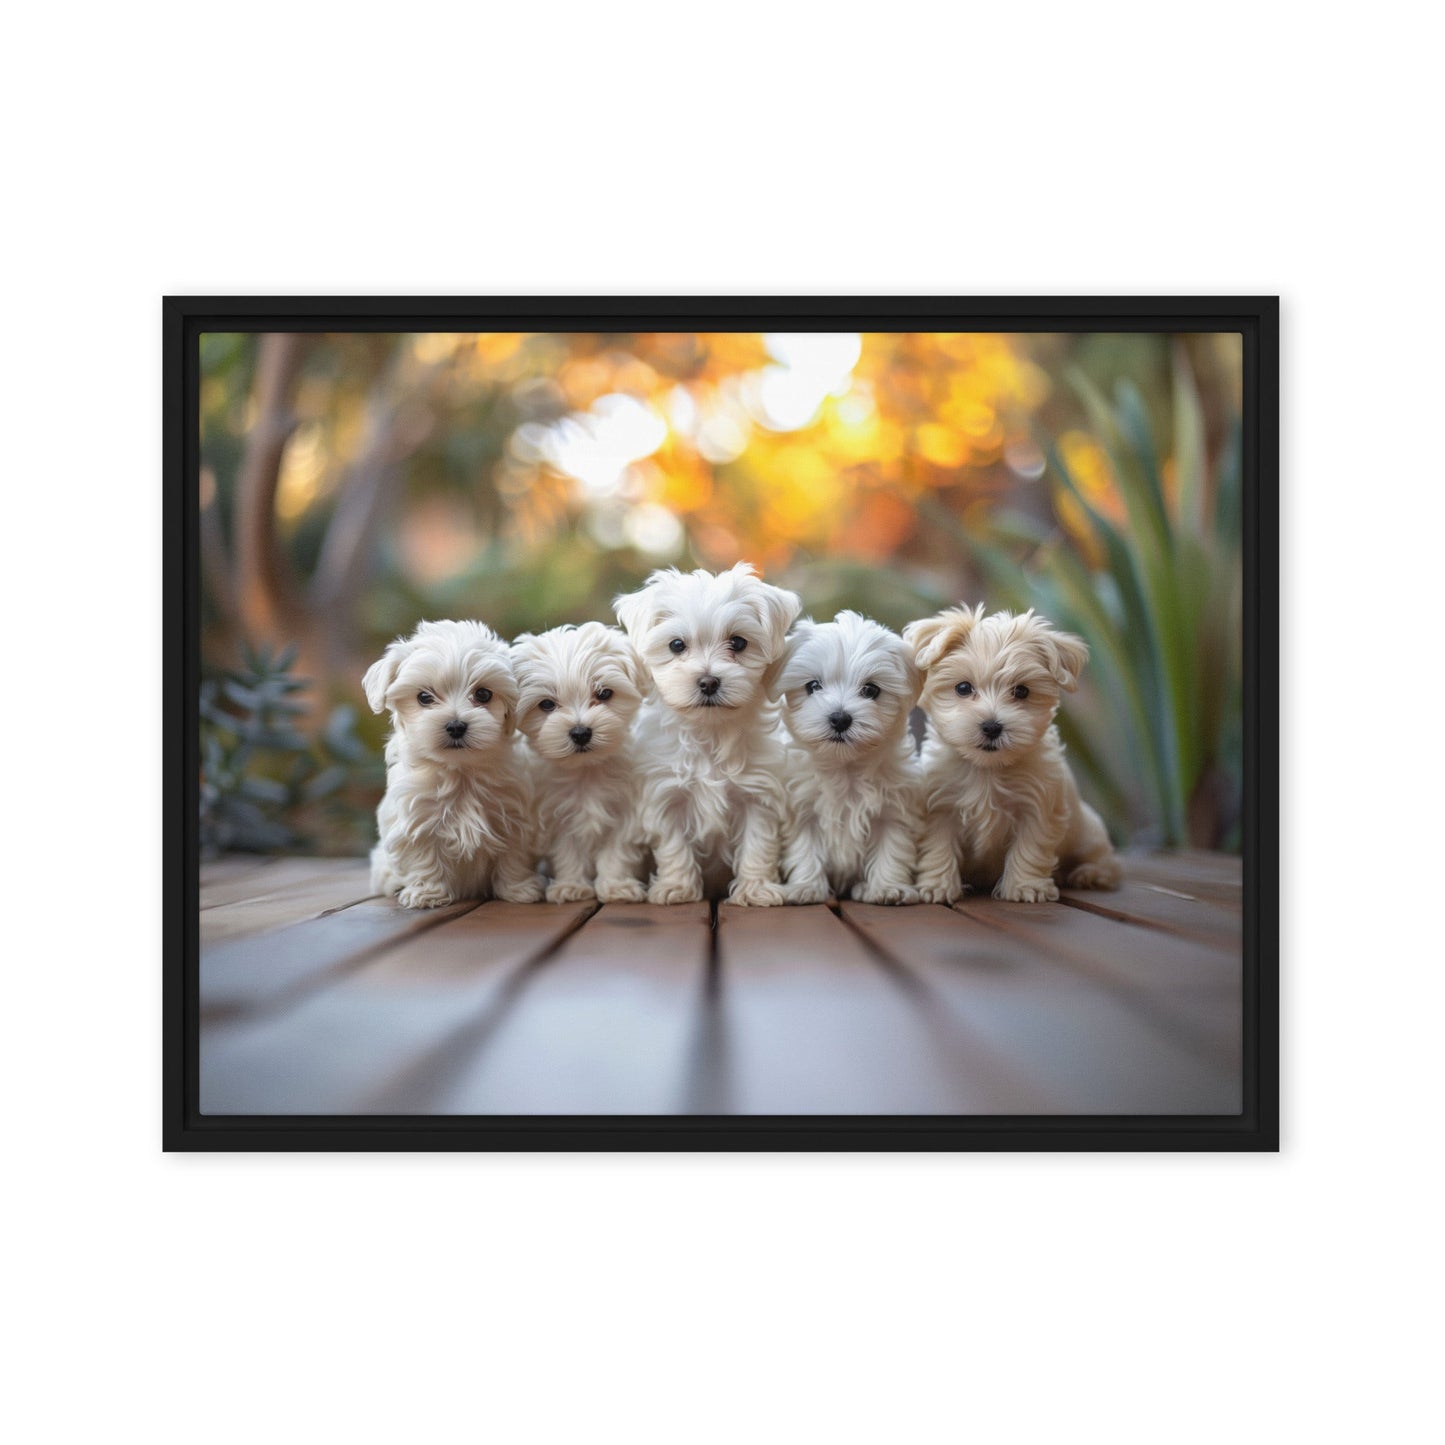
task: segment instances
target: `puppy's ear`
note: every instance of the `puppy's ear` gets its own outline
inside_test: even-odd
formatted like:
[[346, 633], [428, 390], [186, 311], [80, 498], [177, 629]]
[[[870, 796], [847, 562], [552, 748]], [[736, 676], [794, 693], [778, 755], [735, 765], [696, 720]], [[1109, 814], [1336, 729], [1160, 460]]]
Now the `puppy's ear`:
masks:
[[785, 638], [802, 611], [802, 600], [796, 593], [765, 583], [758, 583], [756, 600], [762, 625], [768, 636], [770, 654], [776, 658], [783, 652]]
[[768, 700], [777, 702], [785, 690], [784, 681], [789, 665], [801, 647], [813, 633], [817, 624], [810, 618], [799, 618], [794, 624], [792, 632], [785, 640], [783, 649], [777, 659], [766, 668], [764, 675], [764, 684]]
[[1089, 651], [1087, 644], [1080, 638], [1071, 634], [1049, 631], [1044, 635], [1043, 642], [1049, 671], [1064, 691], [1072, 692], [1077, 689], [1079, 676], [1088, 659]]
[[761, 622], [766, 633], [771, 660], [765, 668], [761, 680], [765, 695], [775, 700], [789, 658], [793, 649], [788, 644], [787, 636], [789, 629], [796, 623], [802, 608], [801, 598], [795, 593], [764, 583], [759, 583], [757, 602]]
[[363, 678], [363, 689], [369, 705], [374, 713], [385, 711], [387, 691], [395, 680], [401, 664], [411, 647], [411, 639], [399, 638], [386, 647], [381, 658], [368, 669]]
[[924, 673], [947, 652], [964, 643], [981, 617], [983, 608], [981, 603], [977, 609], [959, 608], [946, 609], [933, 617], [912, 622], [903, 629], [902, 637], [911, 652], [916, 666]]
[[494, 695], [501, 705], [501, 721], [504, 738], [511, 738], [516, 731], [517, 721], [517, 711], [520, 695], [514, 667], [508, 662], [504, 671], [493, 684]]
[[636, 592], [617, 596], [613, 602], [614, 610], [619, 622], [626, 633], [635, 640], [651, 629], [656, 619], [655, 596], [650, 586], [645, 586]]
[[536, 636], [529, 632], [523, 632], [513, 639], [509, 646], [514, 675], [534, 658], [535, 650]]
[[638, 650], [628, 636], [617, 628], [594, 622], [584, 624], [589, 636], [620, 668], [629, 683], [640, 696], [645, 698], [651, 689], [651, 674]]
[[627, 674], [640, 696], [646, 698], [652, 690], [652, 674], [638, 650], [624, 634], [614, 634], [616, 650]]
[[906, 649], [901, 659], [904, 674], [906, 694], [909, 709], [917, 705], [921, 696], [924, 682], [924, 673]]

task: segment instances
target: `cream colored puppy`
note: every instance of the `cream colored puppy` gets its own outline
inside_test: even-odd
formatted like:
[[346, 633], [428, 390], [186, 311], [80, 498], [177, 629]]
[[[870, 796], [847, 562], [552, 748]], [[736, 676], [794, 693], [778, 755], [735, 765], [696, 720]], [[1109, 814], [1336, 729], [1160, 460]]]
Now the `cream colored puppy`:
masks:
[[917, 881], [925, 902], [952, 902], [969, 889], [992, 889], [995, 897], [1022, 902], [1056, 901], [1059, 887], [1106, 888], [1118, 885], [1120, 870], [1101, 819], [1080, 797], [1053, 720], [1064, 692], [1074, 690], [1088, 654], [1082, 639], [1058, 632], [1031, 611], [1019, 616], [1004, 612], [985, 616], [981, 603], [976, 609], [956, 608], [908, 625], [903, 635], [925, 677], [922, 704], [931, 725], [921, 758], [927, 813]]
[[495, 897], [518, 902], [540, 901], [543, 889], [535, 870], [529, 785], [514, 743], [517, 690], [507, 644], [479, 622], [423, 622], [411, 637], [392, 642], [362, 680], [372, 711], [390, 710], [393, 729], [386, 746], [387, 783], [377, 816], [380, 839], [372, 854], [372, 889], [397, 896], [403, 908], [433, 908], [461, 899]]
[[519, 691], [518, 724], [527, 741], [536, 800], [539, 849], [551, 867], [546, 899], [553, 904], [597, 898], [604, 902], [642, 902], [646, 895], [637, 777], [630, 727], [650, 683], [643, 663], [624, 633], [593, 620], [579, 626], [562, 626], [538, 635], [522, 634], [513, 641], [513, 660]]
[[723, 892], [736, 904], [771, 906], [786, 902], [778, 873], [786, 805], [783, 740], [767, 690], [784, 657], [784, 638], [802, 607], [797, 595], [761, 581], [750, 564], [740, 563], [724, 572], [658, 570], [639, 591], [615, 599], [617, 617], [641, 654], [657, 691], [638, 717], [643, 829], [654, 851], [654, 876], [647, 893], [650, 903], [687, 903]]
[[818, 903], [832, 893], [869, 903], [904, 904], [920, 901], [913, 884], [923, 800], [907, 718], [920, 692], [921, 675], [900, 636], [852, 611], [842, 611], [829, 624], [800, 620], [789, 639], [787, 657], [774, 689], [783, 699], [783, 720], [796, 745], [789, 749], [790, 817], [783, 865], [789, 902]]

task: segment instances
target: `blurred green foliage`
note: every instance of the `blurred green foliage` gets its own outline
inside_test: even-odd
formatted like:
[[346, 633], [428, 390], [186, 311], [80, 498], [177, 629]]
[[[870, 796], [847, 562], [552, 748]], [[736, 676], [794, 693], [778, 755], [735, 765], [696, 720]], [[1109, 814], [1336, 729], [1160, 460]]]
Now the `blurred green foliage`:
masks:
[[[293, 644], [274, 654], [268, 649], [245, 648], [242, 666], [203, 679], [200, 689], [200, 732], [202, 767], [200, 831], [202, 856], [211, 857], [227, 851], [312, 852], [317, 842], [311, 828], [325, 827], [327, 843], [336, 844], [335, 824], [355, 832], [359, 814], [369, 810], [346, 793], [377, 778], [380, 770], [355, 731], [356, 710], [345, 703], [331, 709], [318, 731], [306, 732], [299, 726], [313, 711], [304, 696], [311, 684], [291, 675], [298, 651]], [[366, 844], [365, 828], [354, 846]]]

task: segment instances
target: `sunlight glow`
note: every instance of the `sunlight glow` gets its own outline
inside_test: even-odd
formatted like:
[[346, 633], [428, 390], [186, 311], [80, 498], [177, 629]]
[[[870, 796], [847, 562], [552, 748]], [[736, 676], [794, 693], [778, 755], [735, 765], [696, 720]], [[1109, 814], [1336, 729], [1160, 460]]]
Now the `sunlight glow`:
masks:
[[576, 413], [545, 429], [545, 438], [538, 439], [535, 433], [515, 439], [523, 446], [536, 445], [550, 465], [578, 481], [590, 496], [607, 496], [618, 492], [628, 465], [654, 453], [667, 438], [667, 422], [652, 408], [624, 393], [611, 393], [598, 398], [587, 413]]
[[682, 545], [684, 535], [682, 525], [674, 514], [662, 506], [654, 503], [646, 503], [629, 508], [623, 523], [623, 531], [626, 539], [639, 549], [655, 556], [671, 556], [676, 554]]
[[813, 422], [828, 395], [846, 395], [852, 372], [862, 355], [862, 339], [858, 333], [766, 333], [764, 343], [776, 363], [756, 374], [750, 405], [758, 420], [773, 431], [795, 431]]

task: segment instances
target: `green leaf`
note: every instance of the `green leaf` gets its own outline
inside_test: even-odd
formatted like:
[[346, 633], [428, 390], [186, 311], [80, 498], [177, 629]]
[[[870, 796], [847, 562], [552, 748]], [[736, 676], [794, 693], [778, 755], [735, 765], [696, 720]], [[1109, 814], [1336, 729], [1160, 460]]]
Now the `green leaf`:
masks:
[[320, 772], [303, 786], [302, 793], [305, 800], [312, 801], [324, 798], [339, 790], [346, 783], [347, 773], [345, 768], [338, 766], [332, 766]]
[[289, 795], [288, 789], [282, 784], [272, 779], [259, 776], [250, 776], [240, 782], [239, 790], [242, 795], [257, 802], [283, 805], [287, 802]]
[[1173, 418], [1173, 450], [1178, 486], [1178, 516], [1181, 524], [1201, 536], [1205, 535], [1207, 499], [1207, 472], [1203, 413], [1199, 395], [1182, 341], [1176, 339], [1171, 350], [1171, 375]]
[[1084, 373], [1077, 368], [1070, 368], [1066, 375], [1083, 402], [1096, 437], [1108, 456], [1129, 516], [1130, 525], [1145, 549], [1166, 558], [1170, 542], [1168, 522], [1160, 489], [1151, 485], [1121, 426], [1120, 420], [1108, 402]]

